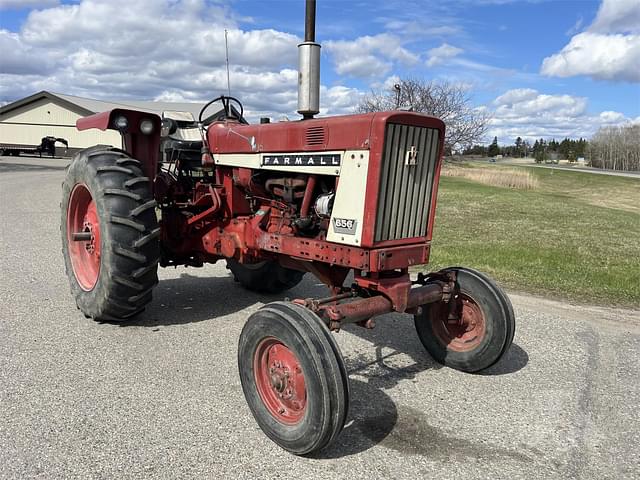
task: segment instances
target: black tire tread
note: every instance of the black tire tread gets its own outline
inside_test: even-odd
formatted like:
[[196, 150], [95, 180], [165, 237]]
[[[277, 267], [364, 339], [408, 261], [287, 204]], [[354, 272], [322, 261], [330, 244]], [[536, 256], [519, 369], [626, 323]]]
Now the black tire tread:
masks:
[[124, 173], [131, 175], [134, 175], [134, 171], [128, 168], [123, 167], [114, 165], [112, 166], [105, 166], [99, 167], [96, 169], [97, 173], [111, 173], [115, 172]]
[[131, 211], [131, 215], [135, 217], [139, 216], [140, 214], [157, 206], [157, 204], [155, 200], [151, 200], [135, 208]]
[[143, 246], [149, 242], [160, 237], [161, 228], [156, 228], [149, 233], [143, 236], [137, 240], [134, 244], [134, 248], [139, 248]]
[[144, 176], [139, 176], [132, 179], [125, 182], [124, 181], [124, 186], [128, 188], [132, 188], [138, 184], [143, 183], [149, 183], [149, 178]]
[[[158, 282], [157, 273], [160, 255], [160, 230], [155, 212], [156, 203], [151, 192], [149, 178], [144, 175], [140, 161], [132, 158], [124, 151], [106, 146], [97, 146], [82, 151], [75, 156], [67, 172], [67, 177], [63, 183], [62, 221], [61, 226], [66, 271], [76, 303], [84, 315], [102, 321], [121, 321], [139, 314], [152, 299], [152, 290]], [[98, 207], [102, 241], [101, 267], [97, 283], [91, 291], [83, 291], [77, 283], [68, 255], [66, 240], [66, 213], [69, 194], [76, 183], [86, 183]]]
[[112, 277], [114, 281], [115, 282], [135, 290], [140, 291], [144, 289], [144, 285], [141, 284], [128, 278], [118, 275], [113, 275]]
[[105, 195], [114, 195], [133, 199], [135, 201], [139, 201], [143, 198], [141, 196], [135, 193], [120, 189], [105, 189], [104, 192]]
[[114, 246], [114, 253], [130, 259], [135, 261], [139, 263], [147, 263], [147, 258], [143, 255], [131, 250], [118, 246]]
[[129, 164], [130, 165], [141, 166], [141, 164], [138, 160], [128, 157], [122, 157], [116, 161], [116, 164], [120, 166]]
[[118, 224], [127, 226], [132, 228], [140, 232], [145, 232], [146, 228], [144, 224], [130, 218], [117, 216], [115, 215], [111, 215], [110, 222]]

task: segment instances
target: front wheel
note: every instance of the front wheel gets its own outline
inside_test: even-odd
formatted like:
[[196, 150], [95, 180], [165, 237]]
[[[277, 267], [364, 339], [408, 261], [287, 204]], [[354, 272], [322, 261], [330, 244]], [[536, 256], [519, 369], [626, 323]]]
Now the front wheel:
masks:
[[449, 319], [450, 307], [448, 303], [438, 302], [422, 306], [422, 312], [415, 316], [415, 325], [419, 338], [430, 355], [441, 364], [466, 372], [478, 372], [495, 364], [508, 350], [513, 340], [515, 329], [515, 316], [510, 302], [506, 294], [490, 278], [479, 272], [468, 268], [454, 267], [442, 272], [456, 272], [457, 286], [457, 293], [449, 302], [457, 302], [457, 318]]
[[339, 349], [328, 329], [317, 315], [298, 305], [282, 302], [275, 302], [266, 305], [251, 316], [244, 327], [240, 336], [238, 352], [238, 360], [241, 383], [247, 403], [259, 426], [268, 437], [284, 449], [298, 455], [308, 454], [323, 448], [332, 442], [343, 428], [348, 410], [348, 377]]

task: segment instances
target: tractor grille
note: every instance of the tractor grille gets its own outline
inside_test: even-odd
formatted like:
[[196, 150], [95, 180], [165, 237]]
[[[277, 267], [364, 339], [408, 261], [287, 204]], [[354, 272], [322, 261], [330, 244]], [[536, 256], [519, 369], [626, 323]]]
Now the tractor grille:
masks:
[[[389, 123], [386, 128], [385, 142], [381, 167], [381, 174], [375, 232], [375, 242], [417, 237], [426, 235], [439, 143], [439, 133], [437, 129]], [[407, 152], [418, 150], [415, 154], [415, 165], [407, 165]]]

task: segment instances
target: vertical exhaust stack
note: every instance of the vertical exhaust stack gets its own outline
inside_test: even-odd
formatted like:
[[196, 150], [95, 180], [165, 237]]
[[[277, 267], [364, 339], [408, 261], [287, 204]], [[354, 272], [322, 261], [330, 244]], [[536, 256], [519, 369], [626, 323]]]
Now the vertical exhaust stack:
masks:
[[305, 37], [304, 42], [298, 45], [299, 53], [298, 102], [298, 113], [302, 114], [304, 119], [310, 119], [319, 112], [320, 80], [320, 44], [315, 42], [315, 32], [316, 0], [306, 0]]

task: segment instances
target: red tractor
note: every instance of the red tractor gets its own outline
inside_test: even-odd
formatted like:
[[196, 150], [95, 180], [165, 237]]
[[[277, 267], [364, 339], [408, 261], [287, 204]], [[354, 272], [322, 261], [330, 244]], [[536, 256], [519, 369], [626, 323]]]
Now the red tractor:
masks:
[[[122, 133], [123, 149], [95, 146], [79, 153], [72, 161], [62, 188], [62, 244], [67, 273], [79, 310], [97, 320], [124, 321], [141, 312], [151, 300], [159, 266], [181, 265], [198, 266], [224, 259], [237, 281], [247, 289], [277, 293], [295, 286], [308, 271], [329, 287], [328, 297], [269, 303], [249, 317], [238, 342], [238, 365], [245, 398], [260, 428], [276, 443], [294, 454], [307, 454], [327, 446], [342, 430], [348, 411], [349, 382], [342, 356], [331, 332], [350, 322], [373, 328], [372, 317], [390, 312], [413, 314], [417, 333], [426, 350], [438, 362], [469, 373], [493, 366], [511, 346], [515, 325], [513, 309], [506, 294], [488, 277], [469, 268], [455, 267], [410, 277], [409, 268], [426, 264], [429, 258], [445, 129], [441, 120], [412, 112], [398, 111], [313, 119], [319, 108], [319, 44], [315, 43], [315, 0], [308, 0], [305, 40], [299, 47], [300, 71], [299, 110], [302, 121], [249, 125], [243, 118], [242, 104], [231, 97], [221, 96], [222, 110], [198, 122], [181, 114], [158, 116], [143, 112], [118, 109], [79, 119], [78, 128], [114, 129]], [[344, 285], [352, 271], [353, 284]]]

